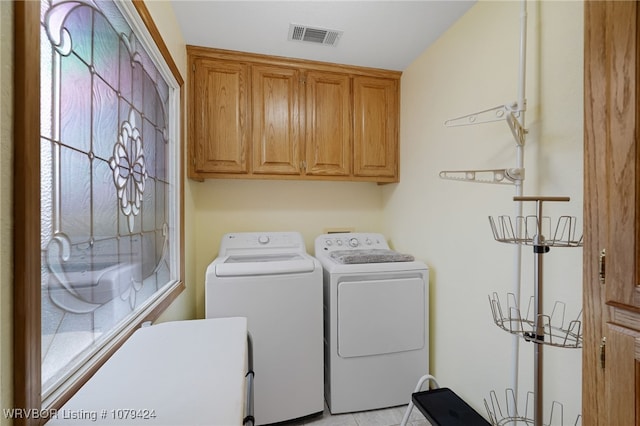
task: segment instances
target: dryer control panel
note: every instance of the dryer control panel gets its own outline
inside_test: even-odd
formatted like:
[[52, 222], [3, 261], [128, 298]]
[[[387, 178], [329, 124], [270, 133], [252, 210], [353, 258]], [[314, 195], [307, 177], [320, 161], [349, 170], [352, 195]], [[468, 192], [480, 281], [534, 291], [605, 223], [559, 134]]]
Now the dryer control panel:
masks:
[[352, 250], [375, 249], [390, 249], [383, 235], [376, 233], [337, 233], [335, 234], [326, 234], [316, 237], [315, 248], [316, 253], [325, 252], [329, 252], [339, 250]]

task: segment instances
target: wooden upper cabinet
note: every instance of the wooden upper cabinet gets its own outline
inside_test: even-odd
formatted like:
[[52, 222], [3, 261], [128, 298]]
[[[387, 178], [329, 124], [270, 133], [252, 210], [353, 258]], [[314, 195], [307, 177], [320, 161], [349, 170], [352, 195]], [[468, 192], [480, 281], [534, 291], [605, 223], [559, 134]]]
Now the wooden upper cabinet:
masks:
[[196, 177], [201, 172], [215, 172], [245, 174], [249, 172], [249, 160], [248, 83], [249, 70], [246, 64], [227, 61], [210, 60], [205, 58], [194, 58], [191, 64], [194, 71], [190, 84], [189, 105], [189, 125], [192, 153], [188, 168], [190, 177]]
[[397, 80], [368, 77], [355, 77], [353, 81], [354, 87], [354, 176], [381, 176], [393, 178], [397, 177], [398, 171], [398, 119], [399, 113]]
[[253, 144], [252, 148], [253, 156], [253, 173], [286, 174], [299, 174], [301, 167], [301, 143], [299, 98], [300, 74], [297, 69], [265, 66], [252, 66], [252, 94]]
[[306, 173], [310, 175], [341, 176], [349, 176], [350, 172], [352, 136], [350, 89], [350, 77], [346, 75], [311, 71], [306, 74], [305, 82], [306, 100], [306, 132], [305, 136], [306, 158]]
[[192, 46], [187, 46], [188, 63], [192, 71], [188, 96], [188, 150], [189, 178], [201, 180], [207, 178], [295, 179], [372, 181], [381, 183], [398, 181], [398, 137], [400, 72], [269, 56]]

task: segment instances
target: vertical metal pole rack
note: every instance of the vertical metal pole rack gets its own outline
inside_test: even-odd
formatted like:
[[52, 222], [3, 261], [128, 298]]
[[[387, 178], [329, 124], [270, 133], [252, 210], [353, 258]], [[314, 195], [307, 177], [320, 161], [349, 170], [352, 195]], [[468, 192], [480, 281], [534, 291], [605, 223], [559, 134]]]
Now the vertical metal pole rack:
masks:
[[[562, 216], [552, 225], [551, 219], [543, 215], [543, 202], [570, 202], [569, 197], [515, 196], [514, 202], [536, 202], [536, 214], [528, 216], [517, 216], [513, 221], [510, 216], [488, 217], [495, 240], [504, 243], [532, 246], [534, 255], [534, 294], [524, 317], [521, 313], [517, 298], [509, 294], [506, 309], [501, 303], [496, 293], [489, 297], [494, 323], [511, 334], [519, 335], [526, 341], [534, 344], [534, 390], [528, 394], [526, 408], [523, 414], [518, 413], [515, 393], [507, 391], [507, 406], [516, 407], [515, 411], [504, 413], [494, 392], [491, 393], [490, 401], [485, 400], [485, 405], [492, 425], [516, 424], [521, 423], [536, 426], [543, 426], [543, 397], [544, 393], [543, 380], [543, 350], [545, 345], [568, 348], [582, 348], [581, 310], [577, 318], [565, 324], [564, 317], [564, 304], [556, 301], [551, 315], [545, 313], [543, 299], [543, 277], [544, 255], [554, 247], [581, 247], [583, 242], [581, 232], [579, 236], [575, 216]], [[562, 404], [553, 401], [548, 425], [563, 424]], [[554, 422], [554, 417], [559, 412], [560, 422]], [[579, 425], [580, 415], [574, 424]]]

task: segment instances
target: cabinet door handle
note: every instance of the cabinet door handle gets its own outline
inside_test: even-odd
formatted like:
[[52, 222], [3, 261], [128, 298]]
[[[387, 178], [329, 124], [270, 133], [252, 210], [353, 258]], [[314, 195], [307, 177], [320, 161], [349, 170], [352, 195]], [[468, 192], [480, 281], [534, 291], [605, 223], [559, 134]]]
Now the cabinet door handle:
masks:
[[602, 249], [599, 256], [599, 270], [598, 274], [599, 276], [599, 280], [601, 284], [605, 284], [606, 266], [606, 250]]
[[606, 368], [605, 367], [606, 353], [606, 337], [601, 338], [600, 351], [600, 364], [602, 369]]

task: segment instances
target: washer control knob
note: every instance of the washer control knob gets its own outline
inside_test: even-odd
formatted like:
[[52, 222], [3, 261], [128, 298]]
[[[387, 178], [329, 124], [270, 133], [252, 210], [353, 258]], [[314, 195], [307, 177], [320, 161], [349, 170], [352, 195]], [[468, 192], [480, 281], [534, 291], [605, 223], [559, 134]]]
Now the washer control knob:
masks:
[[337, 241], [336, 239], [336, 243], [338, 246], [342, 246], [343, 242], [342, 240], [338, 239]]
[[357, 247], [359, 244], [359, 242], [357, 238], [351, 238], [349, 241], [349, 245], [352, 247]]
[[269, 243], [270, 239], [267, 235], [260, 235], [258, 238], [258, 242], [263, 245]]
[[365, 241], [366, 245], [371, 245], [373, 243], [371, 239], [369, 238], [368, 237]]
[[331, 246], [332, 245], [332, 241], [330, 240], [326, 240], [325, 243], [327, 246]]

